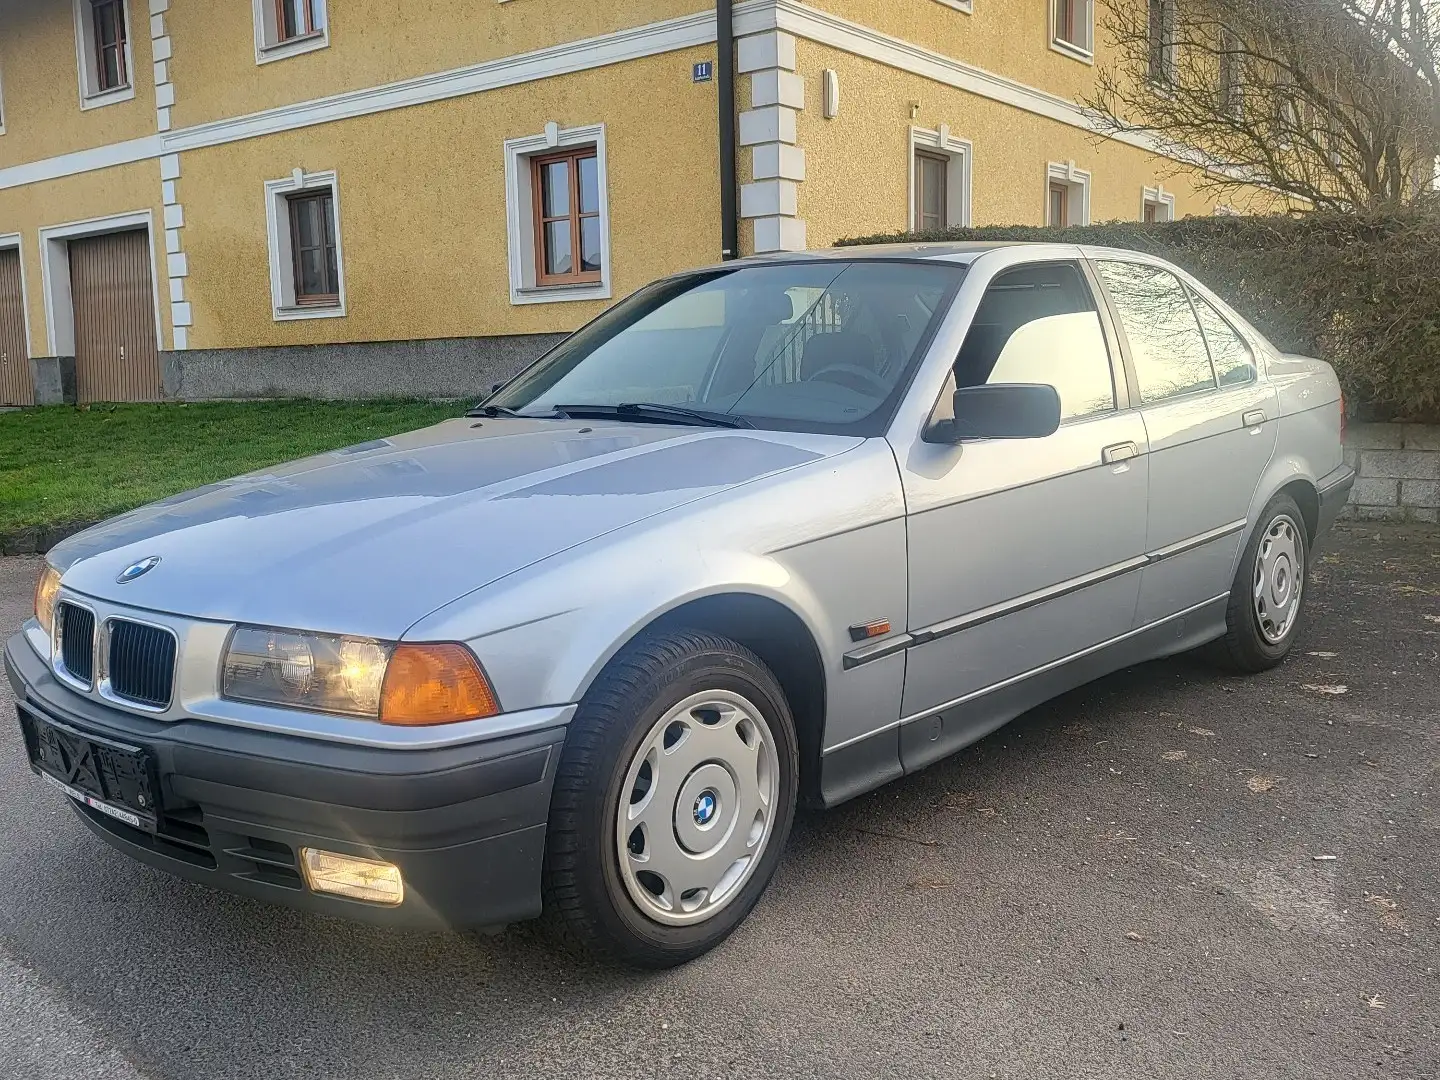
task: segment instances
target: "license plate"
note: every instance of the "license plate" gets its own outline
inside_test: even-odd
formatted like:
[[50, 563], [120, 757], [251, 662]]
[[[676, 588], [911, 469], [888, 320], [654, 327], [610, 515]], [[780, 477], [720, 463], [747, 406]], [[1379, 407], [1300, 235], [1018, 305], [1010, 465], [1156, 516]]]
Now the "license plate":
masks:
[[31, 765], [43, 778], [85, 806], [134, 828], [153, 833], [157, 828], [155, 770], [152, 756], [144, 749], [97, 736], [46, 719], [20, 707], [19, 716]]

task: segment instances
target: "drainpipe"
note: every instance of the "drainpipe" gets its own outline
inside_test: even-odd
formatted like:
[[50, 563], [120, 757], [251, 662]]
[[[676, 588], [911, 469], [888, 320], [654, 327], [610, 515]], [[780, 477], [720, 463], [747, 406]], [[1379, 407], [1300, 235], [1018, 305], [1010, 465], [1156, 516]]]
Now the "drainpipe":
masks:
[[719, 135], [720, 201], [722, 224], [722, 255], [727, 261], [739, 256], [739, 229], [737, 199], [737, 149], [735, 100], [734, 23], [733, 0], [717, 0], [717, 84]]

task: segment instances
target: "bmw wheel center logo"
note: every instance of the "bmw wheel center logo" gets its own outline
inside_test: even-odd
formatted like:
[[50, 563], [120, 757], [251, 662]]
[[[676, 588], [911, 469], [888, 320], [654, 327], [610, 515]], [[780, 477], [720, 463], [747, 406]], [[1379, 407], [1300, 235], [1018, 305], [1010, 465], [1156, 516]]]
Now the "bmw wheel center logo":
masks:
[[118, 574], [115, 580], [120, 584], [128, 583], [137, 579], [152, 570], [162, 559], [158, 556], [152, 556], [128, 566]]
[[693, 810], [694, 819], [697, 825], [706, 826], [713, 820], [717, 810], [717, 800], [714, 792], [706, 791], [697, 798]]

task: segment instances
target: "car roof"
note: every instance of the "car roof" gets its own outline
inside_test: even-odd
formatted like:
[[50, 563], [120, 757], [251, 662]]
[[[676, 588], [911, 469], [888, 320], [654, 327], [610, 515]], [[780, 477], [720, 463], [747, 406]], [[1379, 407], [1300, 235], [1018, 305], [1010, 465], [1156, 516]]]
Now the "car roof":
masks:
[[986, 251], [1023, 246], [1014, 242], [1002, 241], [984, 242], [926, 242], [859, 245], [749, 256], [736, 262], [743, 263], [759, 263], [824, 259], [852, 259], [912, 261], [917, 260], [941, 260], [967, 263]]
[[[1038, 257], [1053, 258], [1062, 248], [1068, 257], [1102, 258], [1117, 257], [1164, 262], [1139, 250], [1038, 240], [1034, 241], [955, 241], [900, 243], [849, 246], [749, 256], [726, 265], [823, 260], [839, 260], [852, 259], [905, 261], [928, 260], [953, 262], [966, 265], [981, 255], [992, 251], [1036, 249]], [[1050, 249], [1050, 255], [1040, 255], [1041, 249]]]

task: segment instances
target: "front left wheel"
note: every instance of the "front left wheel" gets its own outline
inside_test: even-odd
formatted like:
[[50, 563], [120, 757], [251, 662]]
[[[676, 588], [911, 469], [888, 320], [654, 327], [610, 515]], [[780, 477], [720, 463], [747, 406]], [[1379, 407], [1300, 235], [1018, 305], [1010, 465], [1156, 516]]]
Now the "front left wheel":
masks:
[[645, 637], [623, 650], [598, 678], [572, 721], [557, 770], [546, 849], [545, 899], [548, 912], [569, 939], [594, 952], [635, 965], [659, 968], [685, 963], [720, 944], [750, 912], [773, 876], [793, 821], [798, 785], [798, 752], [793, 719], [780, 684], [759, 658], [739, 643], [707, 632], [680, 630]]

